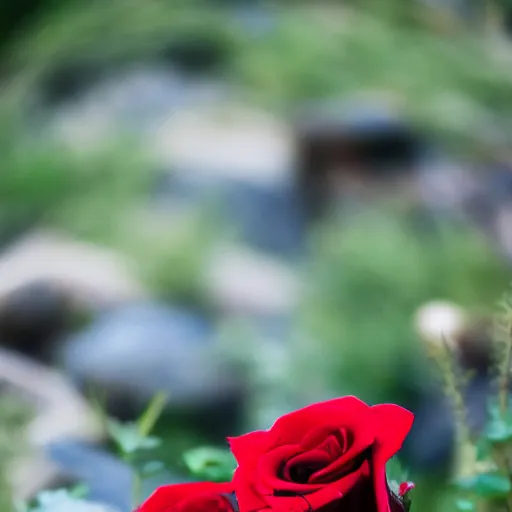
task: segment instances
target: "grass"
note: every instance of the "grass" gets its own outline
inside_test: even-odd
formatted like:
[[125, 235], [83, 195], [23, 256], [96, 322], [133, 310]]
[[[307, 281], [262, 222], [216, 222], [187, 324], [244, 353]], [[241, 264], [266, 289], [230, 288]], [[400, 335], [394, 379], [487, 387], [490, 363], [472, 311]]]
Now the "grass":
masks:
[[126, 61], [157, 58], [170, 42], [181, 37], [204, 38], [225, 48], [227, 56], [226, 76], [245, 88], [245, 93], [250, 99], [285, 110], [294, 109], [299, 101], [329, 97], [344, 97], [368, 91], [390, 96], [409, 116], [444, 139], [448, 137], [455, 142], [481, 141], [485, 131], [494, 124], [505, 129], [509, 127], [512, 102], [508, 93], [512, 84], [512, 73], [508, 55], [509, 43], [492, 37], [485, 31], [445, 22], [445, 18], [435, 13], [429, 17], [435, 23], [425, 23], [417, 10], [393, 0], [365, 3], [366, 9], [341, 8], [335, 4], [284, 5], [271, 7], [272, 24], [262, 37], [252, 36], [222, 8], [207, 8], [199, 2], [188, 3], [149, 0], [143, 4], [134, 0], [114, 0], [110, 2], [73, 3], [45, 14], [30, 31], [14, 41], [8, 52], [9, 69], [20, 72], [26, 84], [32, 84], [49, 70], [77, 62], [90, 63], [103, 67]]
[[[416, 309], [430, 300], [446, 300], [455, 302], [475, 313], [492, 313], [511, 279], [511, 270], [489, 247], [488, 242], [479, 235], [462, 226], [456, 225], [422, 229], [409, 217], [384, 209], [377, 209], [341, 225], [335, 222], [321, 230], [314, 239], [313, 250], [314, 256], [309, 275], [311, 285], [301, 312], [301, 328], [317, 341], [315, 351], [318, 364], [317, 374], [325, 376], [324, 386], [339, 393], [352, 393], [371, 402], [403, 402], [403, 384], [409, 380], [420, 383], [428, 381], [432, 376], [412, 321]], [[308, 364], [315, 359], [315, 354], [306, 353]]]

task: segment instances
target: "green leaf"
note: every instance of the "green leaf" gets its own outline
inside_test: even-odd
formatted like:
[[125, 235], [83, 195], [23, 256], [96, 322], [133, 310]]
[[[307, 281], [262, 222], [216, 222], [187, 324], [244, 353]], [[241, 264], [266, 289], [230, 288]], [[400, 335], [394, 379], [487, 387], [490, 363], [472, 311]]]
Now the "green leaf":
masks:
[[167, 400], [167, 395], [162, 392], [155, 395], [146, 409], [139, 419], [138, 424], [139, 435], [142, 437], [146, 437], [150, 434], [161, 415], [165, 407]]
[[476, 506], [475, 505], [472, 501], [465, 499], [460, 499], [456, 501], [456, 507], [458, 511], [464, 512], [468, 512], [476, 510]]
[[486, 435], [482, 435], [478, 440], [475, 445], [476, 451], [476, 457], [477, 461], [482, 461], [488, 459], [491, 453], [492, 446], [490, 440], [488, 440]]
[[502, 417], [501, 411], [499, 403], [497, 399], [489, 399], [487, 408], [489, 416], [491, 420], [500, 420]]
[[455, 481], [455, 484], [457, 488], [463, 491], [473, 491], [476, 486], [477, 481], [477, 477], [463, 477], [465, 478], [460, 478]]
[[112, 419], [107, 421], [107, 430], [112, 439], [115, 443], [119, 450], [124, 455], [130, 455], [139, 450], [148, 450], [156, 448], [161, 442], [159, 438], [148, 436], [145, 437], [140, 435], [139, 426], [134, 423], [128, 423], [124, 424]]
[[493, 418], [487, 425], [485, 429], [485, 435], [487, 440], [492, 443], [501, 443], [509, 441], [512, 437], [512, 425], [508, 424], [507, 422], [500, 418]]
[[222, 482], [230, 480], [236, 467], [236, 462], [230, 451], [211, 447], [203, 447], [187, 451], [183, 457], [185, 465], [193, 475], [199, 478], [217, 482]]
[[130, 454], [137, 450], [140, 443], [140, 438], [137, 426], [132, 423], [122, 424], [116, 420], [110, 419], [107, 422], [107, 429], [108, 433], [122, 454]]
[[407, 472], [403, 469], [397, 457], [392, 457], [394, 458], [390, 459], [386, 466], [386, 472], [388, 479], [388, 481], [393, 482], [400, 483], [407, 480], [408, 478]]
[[145, 462], [141, 468], [140, 467], [140, 472], [143, 476], [147, 477], [152, 476], [161, 472], [165, 469], [165, 465], [160, 461], [152, 461], [148, 462]]

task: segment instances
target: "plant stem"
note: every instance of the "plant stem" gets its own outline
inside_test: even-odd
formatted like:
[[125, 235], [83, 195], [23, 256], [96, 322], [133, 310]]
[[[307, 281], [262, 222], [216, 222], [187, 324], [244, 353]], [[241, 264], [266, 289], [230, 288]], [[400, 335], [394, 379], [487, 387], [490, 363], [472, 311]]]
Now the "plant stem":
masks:
[[510, 327], [509, 329], [506, 346], [505, 359], [505, 365], [502, 372], [500, 387], [500, 407], [502, 416], [504, 417], [507, 411], [508, 405], [509, 379], [510, 381], [510, 369], [512, 362], [512, 331]]
[[133, 496], [132, 494], [133, 508], [135, 509], [140, 505], [142, 486], [142, 479], [140, 475], [136, 470], [134, 474], [133, 487]]

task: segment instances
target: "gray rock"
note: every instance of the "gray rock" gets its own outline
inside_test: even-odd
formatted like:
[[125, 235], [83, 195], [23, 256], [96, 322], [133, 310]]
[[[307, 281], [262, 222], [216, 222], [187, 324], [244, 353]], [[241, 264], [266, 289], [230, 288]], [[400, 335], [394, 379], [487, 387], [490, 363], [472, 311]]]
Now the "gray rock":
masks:
[[35, 283], [47, 283], [74, 304], [95, 311], [124, 302], [143, 298], [146, 292], [136, 278], [134, 266], [114, 251], [92, 244], [84, 243], [51, 231], [39, 231], [29, 234], [2, 254], [0, 258], [0, 304], [9, 296], [17, 291]]
[[293, 177], [293, 147], [288, 127], [280, 120], [264, 112], [231, 105], [220, 106], [216, 108], [212, 106], [192, 109], [170, 117], [156, 135], [156, 147], [163, 169], [169, 169], [158, 183], [157, 199], [162, 202], [182, 203], [192, 207], [212, 201], [219, 205], [220, 215], [227, 223], [238, 239], [254, 248], [281, 255], [292, 256], [301, 251], [303, 228], [301, 207]]
[[53, 463], [44, 455], [44, 447], [61, 438], [72, 438], [86, 442], [94, 442], [100, 440], [103, 436], [102, 428], [92, 410], [68, 380], [59, 373], [23, 357], [1, 349], [0, 354], [0, 390], [3, 394], [10, 395], [25, 407], [29, 413], [34, 413], [27, 426], [26, 437], [29, 448], [28, 454], [14, 461], [9, 475], [15, 497], [21, 500], [31, 499], [39, 491], [53, 484], [59, 475]]
[[31, 509], [34, 512], [69, 512], [71, 509], [74, 512], [121, 512], [120, 509], [114, 508], [102, 503], [93, 502], [88, 500], [87, 501], [78, 499], [71, 496], [64, 490], [59, 490], [57, 491], [48, 491], [41, 494], [38, 499], [38, 503], [35, 508]]
[[133, 67], [110, 74], [79, 96], [53, 112], [51, 122], [51, 130], [57, 137], [77, 149], [101, 146], [109, 138], [118, 137], [119, 133], [140, 136], [146, 135], [151, 137], [171, 114], [197, 102], [203, 102], [225, 96], [224, 86], [212, 80], [191, 80], [167, 68], [159, 66], [135, 65]]
[[258, 252], [238, 248], [220, 247], [209, 262], [205, 278], [207, 291], [213, 302], [222, 312], [232, 315], [246, 315], [258, 317], [285, 317], [293, 311], [299, 297], [300, 284], [292, 268], [285, 264]]
[[91, 327], [69, 340], [63, 347], [60, 357], [64, 368], [80, 387], [98, 389], [104, 394], [110, 411], [122, 417], [137, 413], [159, 392], [167, 393], [169, 409], [199, 409], [226, 401], [227, 397], [239, 396], [243, 387], [235, 369], [219, 355], [210, 323], [202, 317], [189, 312], [156, 304], [135, 304], [101, 315]]
[[146, 292], [136, 277], [135, 266], [130, 266], [130, 261], [114, 251], [91, 244], [83, 243], [57, 233], [46, 231], [38, 231], [29, 234], [14, 244], [0, 255], [0, 343], [22, 353], [46, 362], [51, 361], [55, 344], [75, 320], [112, 306], [144, 297]]
[[[73, 441], [62, 440], [47, 446], [46, 453], [48, 459], [52, 461], [66, 480], [80, 483], [87, 487], [87, 499], [95, 502], [102, 503], [121, 512], [131, 512], [132, 508], [133, 480], [133, 470], [124, 462], [95, 446]], [[144, 480], [141, 491], [141, 500], [149, 496], [158, 486], [167, 484], [180, 482], [181, 478], [164, 471], [153, 477]]]

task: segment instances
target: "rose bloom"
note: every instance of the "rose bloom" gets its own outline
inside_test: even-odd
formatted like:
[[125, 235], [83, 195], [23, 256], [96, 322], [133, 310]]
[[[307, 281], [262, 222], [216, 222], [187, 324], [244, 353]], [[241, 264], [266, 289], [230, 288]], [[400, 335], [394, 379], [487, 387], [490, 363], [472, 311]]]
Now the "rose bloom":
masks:
[[239, 464], [233, 479], [241, 512], [252, 512], [267, 509], [282, 512], [310, 512], [320, 510], [324, 512], [349, 511], [366, 512], [400, 512], [406, 510], [402, 501], [389, 490], [386, 475], [386, 464], [399, 450], [413, 423], [413, 413], [395, 405], [379, 405], [371, 407], [354, 397], [345, 397], [313, 405], [281, 417], [269, 430], [250, 433], [240, 437], [229, 439], [232, 451]]
[[135, 512], [234, 512], [232, 504], [229, 498], [233, 491], [233, 486], [230, 484], [221, 484], [206, 482], [202, 483], [191, 483], [163, 486], [157, 489]]

